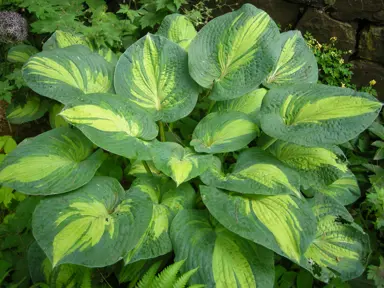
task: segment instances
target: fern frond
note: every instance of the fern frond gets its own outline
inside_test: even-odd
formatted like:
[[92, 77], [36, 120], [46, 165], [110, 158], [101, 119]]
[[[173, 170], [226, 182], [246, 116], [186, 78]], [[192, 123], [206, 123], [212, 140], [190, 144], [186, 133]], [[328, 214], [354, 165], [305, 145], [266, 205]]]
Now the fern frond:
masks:
[[154, 280], [152, 287], [155, 288], [172, 288], [174, 283], [175, 283], [177, 276], [178, 273], [183, 264], [184, 264], [185, 260], [181, 260], [165, 268]]
[[205, 285], [203, 284], [195, 284], [188, 287], [189, 288], [205, 288]]
[[161, 261], [158, 261], [151, 266], [146, 273], [139, 282], [136, 287], [137, 288], [146, 288], [151, 287], [154, 279], [159, 268], [161, 264]]
[[189, 280], [192, 276], [192, 275], [196, 273], [196, 272], [199, 268], [198, 267], [192, 270], [188, 271], [179, 277], [176, 282], [173, 286], [173, 288], [185, 288]]

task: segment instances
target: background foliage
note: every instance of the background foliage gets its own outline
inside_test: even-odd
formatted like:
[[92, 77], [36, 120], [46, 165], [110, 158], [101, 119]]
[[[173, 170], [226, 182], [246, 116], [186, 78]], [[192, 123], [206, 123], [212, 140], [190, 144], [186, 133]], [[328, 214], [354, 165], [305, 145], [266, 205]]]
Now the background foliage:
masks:
[[[167, 14], [176, 12], [185, 13], [198, 28], [213, 18], [213, 10], [205, 5], [205, 0], [192, 5], [182, 0], [132, 1], [128, 4], [123, 4], [111, 10], [104, 1], [98, 0], [82, 1], [74, 0], [68, 1], [2, 0], [0, 10], [14, 10], [22, 13], [29, 21], [32, 32], [25, 43], [33, 45], [39, 50], [50, 34], [57, 30], [76, 32], [84, 35], [91, 40], [96, 48], [109, 48], [118, 54], [147, 32], [155, 30]], [[351, 170], [356, 174], [361, 188], [364, 193], [359, 201], [348, 207], [356, 222], [362, 225], [370, 237], [373, 252], [367, 274], [349, 283], [344, 283], [339, 279], [334, 280], [325, 287], [359, 287], [359, 285], [383, 287], [384, 281], [383, 247], [384, 205], [384, 170], [382, 166], [384, 155], [384, 134], [383, 119], [379, 118], [369, 129], [343, 147], [351, 166]], [[0, 218], [0, 283], [6, 287], [29, 287], [31, 283], [27, 263], [27, 249], [33, 240], [30, 221], [33, 210], [40, 201], [39, 197], [25, 196], [15, 191], [9, 192], [4, 186], [0, 190], [0, 204], [2, 208]], [[129, 282], [132, 287], [153, 273], [153, 265], [164, 268], [168, 264], [173, 264], [172, 257], [167, 256], [155, 262], [141, 261], [124, 267], [120, 264], [100, 269], [94, 269], [82, 275], [86, 280], [74, 277], [76, 269], [68, 267], [41, 280], [46, 283], [56, 281], [58, 287], [70, 278], [74, 281], [82, 281], [103, 287], [118, 287], [118, 282]], [[317, 58], [320, 70], [320, 82], [335, 86], [355, 88], [351, 81], [351, 65], [344, 62], [343, 57], [347, 52], [336, 49], [334, 44], [337, 39], [330, 39], [330, 43], [318, 43], [311, 35], [306, 34], [305, 38]], [[0, 99], [10, 102], [26, 104], [26, 95], [33, 94], [25, 84], [20, 72], [22, 63], [13, 63], [6, 60], [7, 52], [12, 45], [1, 45], [0, 88]], [[313, 283], [314, 287], [322, 285], [303, 269], [281, 257], [276, 257], [276, 287], [308, 287]], [[124, 185], [132, 182], [132, 176], [145, 173], [142, 166], [115, 155], [110, 155], [96, 174], [114, 177]], [[1, 153], [7, 154], [14, 145], [10, 138], [0, 140]], [[175, 126], [169, 125], [166, 138], [179, 138], [171, 132], [174, 129], [186, 134], [192, 134]], [[376, 95], [374, 88], [375, 80], [361, 90]], [[192, 118], [184, 120], [185, 127], [197, 125]], [[203, 101], [202, 107], [209, 108]], [[152, 172], [156, 173], [155, 167], [151, 167]], [[172, 276], [176, 279], [178, 270]], [[57, 116], [51, 112], [51, 118]], [[131, 277], [138, 274], [142, 277]]]

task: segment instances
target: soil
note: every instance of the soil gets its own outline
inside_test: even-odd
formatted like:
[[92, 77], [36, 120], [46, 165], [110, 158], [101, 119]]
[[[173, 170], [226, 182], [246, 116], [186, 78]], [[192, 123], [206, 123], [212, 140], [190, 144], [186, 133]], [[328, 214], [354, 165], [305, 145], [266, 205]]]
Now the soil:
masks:
[[0, 136], [11, 135], [10, 128], [6, 119], [6, 109], [8, 105], [8, 103], [4, 101], [0, 101]]

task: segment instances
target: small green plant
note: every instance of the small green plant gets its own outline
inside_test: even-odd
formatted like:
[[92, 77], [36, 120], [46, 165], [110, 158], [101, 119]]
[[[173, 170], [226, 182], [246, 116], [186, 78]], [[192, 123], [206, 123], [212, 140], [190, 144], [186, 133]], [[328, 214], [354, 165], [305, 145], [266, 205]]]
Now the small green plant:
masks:
[[[337, 39], [336, 37], [331, 37], [329, 43], [321, 43], [314, 38], [308, 31], [304, 36], [308, 45], [315, 55], [319, 68], [319, 82], [324, 84], [355, 89], [357, 86], [351, 83], [353, 74], [352, 69], [353, 65], [345, 61], [345, 58], [352, 54], [352, 51], [345, 51], [341, 50], [336, 47]], [[373, 88], [377, 81], [373, 80], [368, 85], [361, 87], [360, 91], [369, 93], [377, 97], [377, 91]]]
[[383, 288], [384, 286], [384, 261], [383, 257], [380, 257], [380, 265], [378, 266], [372, 265], [368, 266], [368, 279], [369, 279], [373, 280], [377, 288]]
[[[181, 275], [178, 275], [181, 268], [185, 261], [181, 260], [172, 264], [165, 268], [156, 276], [158, 270], [161, 264], [161, 261], [154, 263], [138, 283], [136, 287], [137, 288], [185, 288], [187, 284], [192, 275], [195, 274], [198, 268], [188, 271]], [[197, 284], [196, 285], [188, 286], [190, 288], [203, 288], [206, 286]]]
[[[344, 281], [360, 276], [364, 271], [370, 251], [369, 239], [344, 206], [354, 202], [361, 196], [354, 175], [349, 171], [345, 156], [338, 146], [356, 137], [373, 123], [383, 106], [372, 95], [344, 88], [318, 84], [318, 68], [315, 57], [299, 31], [280, 32], [273, 20], [265, 12], [247, 3], [238, 10], [219, 17], [205, 25], [198, 33], [186, 16], [176, 14], [165, 17], [156, 34], [148, 34], [134, 43], [118, 58], [112, 51], [101, 49], [85, 36], [57, 30], [43, 46], [43, 51], [32, 56], [23, 66], [22, 75], [28, 86], [36, 93], [65, 105], [59, 115], [72, 126], [56, 128], [24, 141], [6, 157], [0, 167], [0, 183], [30, 196], [43, 198], [34, 211], [32, 219], [33, 235], [53, 271], [65, 265], [76, 265], [83, 268], [111, 266], [122, 259], [125, 265], [174, 252], [176, 267], [183, 261], [180, 274], [199, 268], [189, 279], [189, 285], [202, 284], [211, 287], [274, 287], [274, 252], [304, 269], [324, 283], [338, 276]], [[110, 153], [131, 160], [124, 162], [124, 173], [134, 179], [122, 182], [121, 173], [105, 175], [108, 169], [100, 169], [104, 161], [119, 163]]]

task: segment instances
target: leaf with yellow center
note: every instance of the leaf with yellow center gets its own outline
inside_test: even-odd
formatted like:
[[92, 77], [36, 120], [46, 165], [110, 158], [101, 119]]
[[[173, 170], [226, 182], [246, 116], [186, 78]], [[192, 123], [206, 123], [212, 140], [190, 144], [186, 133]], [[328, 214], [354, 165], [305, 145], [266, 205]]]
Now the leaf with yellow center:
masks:
[[7, 186], [25, 194], [36, 195], [50, 195], [63, 193], [74, 190], [84, 185], [90, 181], [104, 160], [104, 153], [100, 150], [93, 152], [93, 145], [80, 131], [65, 127], [61, 127], [46, 132], [32, 139], [24, 140], [17, 148], [7, 155], [0, 167], [0, 182]]
[[207, 171], [200, 176], [201, 180], [207, 185], [238, 192], [238, 193], [251, 194], [271, 195], [288, 194], [294, 195], [301, 197], [299, 186], [300, 181], [299, 176], [296, 172], [288, 167], [268, 153], [258, 148], [250, 148], [240, 153], [232, 171], [226, 174], [222, 170], [220, 158], [215, 157]]
[[382, 105], [378, 100], [368, 93], [357, 92], [351, 89], [334, 87], [318, 84], [299, 84], [271, 89], [268, 94], [264, 97], [261, 112], [261, 127], [263, 131], [271, 137], [296, 144], [308, 147], [324, 147], [336, 144], [342, 144], [354, 138], [371, 125], [381, 109]]
[[189, 148], [184, 148], [179, 144], [172, 142], [156, 142], [151, 149], [152, 159], [155, 167], [166, 175], [172, 178], [176, 182], [177, 186], [200, 175], [211, 165], [212, 157], [211, 155], [203, 155], [195, 153]]
[[225, 227], [229, 230], [245, 238], [272, 250], [277, 253], [290, 259], [296, 263], [300, 263], [301, 259], [315, 236], [316, 230], [316, 219], [305, 199], [301, 199], [295, 196], [289, 195], [281, 195], [271, 196], [243, 194], [220, 190], [213, 187], [204, 186], [200, 186], [200, 190], [204, 204], [206, 205], [210, 213]]
[[137, 245], [150, 223], [152, 215], [152, 204], [148, 196], [142, 193], [126, 193], [115, 178], [105, 177], [94, 177], [88, 184], [73, 192], [59, 197], [43, 200], [34, 212], [32, 224], [35, 238], [54, 266], [64, 263], [69, 263], [92, 267], [100, 267], [110, 265], [116, 262]]
[[299, 172], [301, 177], [301, 186], [305, 189], [326, 187], [341, 177], [348, 171], [345, 157], [341, 149], [336, 146], [331, 146], [326, 148], [318, 147], [307, 147], [282, 141], [277, 141], [268, 149], [275, 157], [293, 169]]
[[191, 279], [191, 284], [203, 283], [212, 287], [224, 288], [229, 287], [240, 287], [244, 288], [251, 287], [273, 287], [274, 270], [273, 267], [273, 255], [272, 251], [239, 236], [227, 230], [221, 225], [205, 210], [183, 210], [177, 214], [172, 223], [171, 230], [171, 236], [175, 254], [176, 260], [185, 259], [184, 269], [188, 270], [194, 267], [199, 267], [199, 272], [193, 275]]
[[113, 153], [129, 158], [137, 158], [141, 160], [149, 160], [150, 156], [149, 152], [150, 140], [154, 139], [158, 133], [158, 127], [147, 113], [131, 103], [127, 102], [125, 97], [113, 94], [91, 94], [89, 98], [74, 101], [63, 110], [59, 115], [72, 124], [76, 126], [94, 143], [98, 146]]
[[142, 38], [128, 48], [118, 61], [116, 68], [114, 84], [117, 93], [124, 96], [137, 105], [143, 108], [156, 120], [161, 120], [165, 122], [173, 122], [186, 116], [192, 111], [196, 103], [198, 94], [198, 87], [190, 77], [188, 71], [188, 56], [185, 50], [175, 43], [162, 36], [148, 34]]
[[180, 211], [184, 209], [189, 209], [193, 208], [195, 201], [195, 194], [194, 190], [190, 184], [184, 183], [177, 187], [170, 179], [163, 177], [159, 177], [141, 176], [132, 183], [129, 193], [136, 192], [147, 194], [151, 199], [153, 203], [153, 212], [151, 222], [148, 227], [146, 232], [142, 237], [134, 249], [130, 251], [124, 258], [125, 263], [131, 263], [143, 259], [151, 259], [167, 253], [171, 252], [172, 248], [172, 244], [169, 235], [169, 227], [175, 215]]
[[85, 94], [114, 92], [112, 82], [113, 78], [114, 66], [103, 59], [103, 57], [91, 51], [86, 47], [81, 45], [75, 45], [58, 50], [44, 51], [30, 58], [23, 68], [23, 77], [30, 88], [39, 94], [66, 104], [83, 97], [86, 98]]
[[357, 224], [353, 223], [353, 218], [344, 206], [328, 196], [319, 194], [310, 200], [313, 211], [318, 221], [316, 237], [305, 253], [305, 257], [300, 264], [313, 273], [315, 277], [327, 283], [331, 277], [340, 277], [344, 282], [360, 276], [365, 270], [370, 252], [370, 243], [368, 235]]
[[201, 29], [190, 45], [188, 52], [190, 73], [193, 79], [201, 86], [212, 90], [209, 97], [213, 100], [220, 101], [232, 99], [242, 96], [258, 88], [272, 70], [278, 59], [281, 49], [280, 45], [275, 45], [280, 41], [279, 32], [277, 26], [268, 15], [268, 14], [250, 4], [245, 4], [238, 10], [216, 18], [211, 21]]

